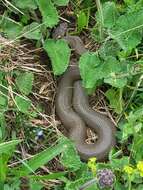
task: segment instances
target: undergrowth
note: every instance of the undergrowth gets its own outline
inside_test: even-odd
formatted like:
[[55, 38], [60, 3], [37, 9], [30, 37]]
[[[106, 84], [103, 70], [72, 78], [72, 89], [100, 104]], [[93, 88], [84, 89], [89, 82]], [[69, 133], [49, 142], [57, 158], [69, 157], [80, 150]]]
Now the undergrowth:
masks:
[[[0, 121], [0, 189], [9, 190], [28, 189], [32, 190], [53, 189], [58, 190], [63, 189], [68, 190], [85, 189], [89, 190], [98, 189], [112, 189], [119, 190], [123, 189], [132, 190], [143, 190], [143, 140], [142, 136], [143, 132], [143, 51], [142, 43], [143, 33], [143, 0], [108, 1], [104, 0], [89, 0], [85, 1], [79, 0], [74, 1], [62, 0], [14, 0], [10, 1], [6, 0], [1, 0], [0, 21]], [[116, 139], [117, 143], [115, 148], [111, 151], [108, 158], [109, 162], [97, 162], [95, 157], [85, 163], [81, 162], [73, 143], [61, 134], [58, 126], [61, 125], [55, 116], [54, 100], [56, 85], [52, 72], [53, 72], [54, 76], [63, 74], [68, 66], [71, 54], [71, 50], [65, 40], [61, 39], [55, 40], [51, 38], [53, 29], [59, 22], [68, 22], [70, 27], [69, 34], [81, 36], [84, 40], [88, 51], [81, 56], [78, 61], [83, 85], [92, 96], [95, 91], [97, 92], [102, 88], [101, 92], [104, 97], [106, 112], [114, 122], [117, 127]], [[110, 186], [106, 186], [103, 182], [101, 183], [99, 175], [100, 171], [108, 178], [112, 177], [113, 181]], [[47, 53], [47, 57], [43, 56], [43, 52]], [[51, 70], [50, 61], [52, 66], [52, 71]]]

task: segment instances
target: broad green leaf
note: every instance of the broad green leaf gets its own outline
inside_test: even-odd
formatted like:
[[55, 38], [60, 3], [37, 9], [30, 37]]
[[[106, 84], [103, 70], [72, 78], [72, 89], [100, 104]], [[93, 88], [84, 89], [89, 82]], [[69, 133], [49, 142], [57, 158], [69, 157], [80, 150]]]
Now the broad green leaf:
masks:
[[23, 9], [36, 9], [37, 7], [36, 0], [23, 0], [25, 1], [18, 0], [14, 0], [13, 3], [14, 3], [16, 7]]
[[1, 143], [0, 144], [0, 154], [7, 153], [8, 151], [13, 149], [17, 144], [21, 142], [21, 140], [11, 140], [13, 141], [9, 141]]
[[140, 10], [140, 11], [129, 13], [127, 13], [121, 16], [117, 19], [115, 27], [113, 27], [110, 34], [112, 38], [116, 40], [118, 42], [122, 49], [126, 51], [131, 50], [134, 48], [141, 42], [143, 30], [143, 10]]
[[53, 0], [54, 3], [59, 6], [64, 6], [68, 4], [69, 2], [69, 0]]
[[65, 138], [61, 138], [59, 142], [60, 143], [52, 147], [48, 148], [43, 151], [39, 152], [41, 153], [36, 154], [29, 160], [25, 162], [22, 163], [24, 164], [20, 167], [16, 169], [18, 169], [17, 173], [18, 171], [18, 176], [21, 175], [19, 176], [27, 175], [32, 172], [33, 172], [40, 167], [46, 164], [47, 163], [55, 157], [61, 153], [67, 150], [69, 145], [69, 141]]
[[[80, 159], [79, 155], [78, 155], [76, 150], [72, 142], [69, 140], [69, 146], [67, 150], [62, 153], [61, 160], [62, 164], [67, 168], [72, 171], [76, 171], [77, 170], [81, 167], [82, 163], [80, 160]], [[70, 158], [69, 156], [70, 154]]]
[[104, 81], [104, 82], [109, 84], [114, 87], [119, 88], [124, 88], [122, 87], [126, 86], [127, 82], [127, 78], [122, 78], [124, 79], [120, 78], [122, 79], [117, 79], [119, 78], [114, 75], [110, 76], [109, 78], [105, 78]]
[[30, 110], [31, 105], [31, 101], [27, 99], [24, 99], [24, 97], [16, 96], [15, 98], [16, 106], [18, 107], [19, 111], [21, 111], [23, 113], [28, 113], [29, 108]]
[[53, 71], [55, 75], [59, 75], [61, 74], [67, 69], [70, 57], [71, 50], [70, 49], [68, 46], [68, 45], [66, 41], [61, 39], [56, 41], [52, 39], [47, 39], [44, 44], [44, 48], [48, 54], [52, 62], [52, 65]]
[[102, 73], [104, 80], [104, 82], [109, 84], [113, 86], [114, 87], [120, 88], [124, 87], [127, 83], [127, 79], [126, 76], [123, 75], [126, 70], [126, 68], [127, 66], [120, 62], [115, 58], [111, 56], [107, 57], [103, 65], [102, 66], [102, 71], [103, 75]]
[[18, 87], [21, 93], [26, 94], [24, 95], [29, 95], [31, 93], [32, 89], [32, 88], [34, 77], [33, 73], [29, 72], [25, 72], [20, 74], [19, 74], [16, 79], [16, 84]]
[[84, 11], [82, 10], [81, 10], [78, 15], [77, 20], [78, 18], [77, 22], [78, 32], [81, 32], [87, 24], [87, 17]]
[[79, 64], [80, 71], [81, 77], [82, 78], [84, 87], [87, 88], [91, 89], [95, 87], [97, 83], [98, 80], [101, 79], [102, 79], [102, 73], [100, 69], [101, 61], [97, 55], [98, 54], [94, 53], [87, 52], [85, 53], [80, 57]]
[[[113, 27], [115, 24], [116, 20], [118, 16], [117, 7], [116, 9], [116, 4], [113, 2], [107, 1], [109, 2], [105, 2], [102, 7], [102, 12], [103, 16], [102, 14], [103, 20], [103, 26], [109, 28]], [[97, 22], [99, 18], [101, 18], [99, 15], [98, 11], [97, 14]], [[100, 20], [99, 23], [102, 23]]]
[[23, 27], [21, 24], [9, 18], [5, 17], [4, 18], [2, 21], [1, 26], [2, 31], [9, 37], [7, 38], [14, 39], [21, 34]]
[[111, 166], [113, 169], [117, 168], [115, 169], [122, 170], [123, 169], [125, 165], [129, 165], [129, 157], [125, 156], [124, 156], [120, 159], [112, 159], [111, 162]]
[[114, 111], [119, 114], [121, 113], [123, 109], [123, 105], [122, 94], [120, 89], [115, 90], [113, 89], [109, 89], [105, 94], [108, 99], [110, 103], [110, 107], [116, 110]]
[[26, 25], [23, 30], [23, 35], [24, 37], [29, 39], [40, 40], [42, 36], [41, 29], [41, 28], [39, 24], [40, 23], [34, 22], [33, 21], [30, 25]]
[[47, 27], [51, 27], [51, 28], [57, 24], [59, 20], [58, 15], [58, 13], [56, 9], [51, 1], [52, 0], [38, 0], [39, 8], [41, 12], [43, 18], [43, 22]]

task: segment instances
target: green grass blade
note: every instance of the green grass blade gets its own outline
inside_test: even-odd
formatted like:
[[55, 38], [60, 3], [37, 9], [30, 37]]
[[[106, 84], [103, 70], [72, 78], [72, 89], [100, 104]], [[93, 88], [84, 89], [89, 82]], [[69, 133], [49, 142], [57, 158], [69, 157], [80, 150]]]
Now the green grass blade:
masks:
[[32, 172], [34, 173], [34, 171], [45, 164], [51, 160], [56, 156], [63, 152], [67, 149], [68, 145], [69, 142], [67, 140], [63, 139], [59, 142], [60, 143], [52, 147], [48, 148], [45, 150], [35, 155], [28, 161], [23, 163], [21, 167], [18, 168], [19, 171], [15, 171], [18, 172], [18, 175], [23, 176], [27, 175]]
[[7, 153], [10, 149], [11, 151], [11, 147], [12, 148], [16, 145], [22, 141], [20, 140], [11, 140], [13, 141], [3, 142], [5, 143], [0, 143], [0, 154], [5, 153]]

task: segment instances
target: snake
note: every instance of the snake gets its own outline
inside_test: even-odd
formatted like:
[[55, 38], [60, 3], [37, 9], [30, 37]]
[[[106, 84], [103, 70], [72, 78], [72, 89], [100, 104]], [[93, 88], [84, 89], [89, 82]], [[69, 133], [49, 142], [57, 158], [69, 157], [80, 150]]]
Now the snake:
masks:
[[[89, 104], [88, 97], [87, 93], [85, 89], [82, 85], [80, 73], [78, 65], [76, 61], [71, 60], [68, 69], [64, 73], [60, 79], [58, 84], [56, 96], [55, 101], [56, 112], [63, 125], [68, 131], [68, 136], [75, 144], [77, 150], [80, 156], [81, 160], [88, 161], [92, 157], [96, 157], [97, 161], [102, 161], [106, 160], [111, 149], [115, 146], [116, 142], [115, 137], [116, 130], [115, 126], [111, 120], [104, 115], [92, 109]], [[67, 36], [63, 37], [75, 51], [77, 54], [81, 55], [87, 51], [85, 48], [83, 43], [80, 37], [67, 35]], [[93, 130], [98, 136], [97, 141], [93, 144], [86, 144], [87, 132], [87, 127]], [[60, 36], [59, 33], [60, 29], [63, 34], [62, 27], [64, 28], [64, 23], [63, 25], [59, 25], [59, 27], [56, 31], [53, 36]]]

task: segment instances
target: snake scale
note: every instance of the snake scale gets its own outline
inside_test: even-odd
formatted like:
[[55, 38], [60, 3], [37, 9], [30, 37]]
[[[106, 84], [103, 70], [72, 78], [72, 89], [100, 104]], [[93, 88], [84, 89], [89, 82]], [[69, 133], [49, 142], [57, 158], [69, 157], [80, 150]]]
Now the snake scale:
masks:
[[[85, 161], [92, 157], [96, 157], [100, 161], [105, 160], [107, 157], [109, 152], [114, 145], [115, 147], [115, 135], [116, 129], [112, 122], [105, 116], [91, 109], [90, 105], [89, 107], [88, 97], [84, 88], [82, 87], [80, 74], [78, 66], [76, 62], [71, 61], [69, 66], [66, 72], [62, 76], [58, 86], [56, 97], [56, 112], [62, 123], [65, 128], [67, 129], [69, 138], [73, 140], [76, 146], [78, 152], [82, 160]], [[66, 28], [64, 23], [58, 26], [53, 34], [54, 39], [58, 36], [62, 36], [69, 44], [73, 48], [77, 54], [81, 55], [82, 53], [87, 52], [82, 41], [78, 36], [68, 36], [63, 37], [62, 35], [64, 35], [60, 33], [65, 33], [64, 29]], [[92, 144], [87, 144], [85, 141], [87, 136], [86, 129], [86, 125], [94, 131], [95, 131], [98, 136], [96, 143]]]

